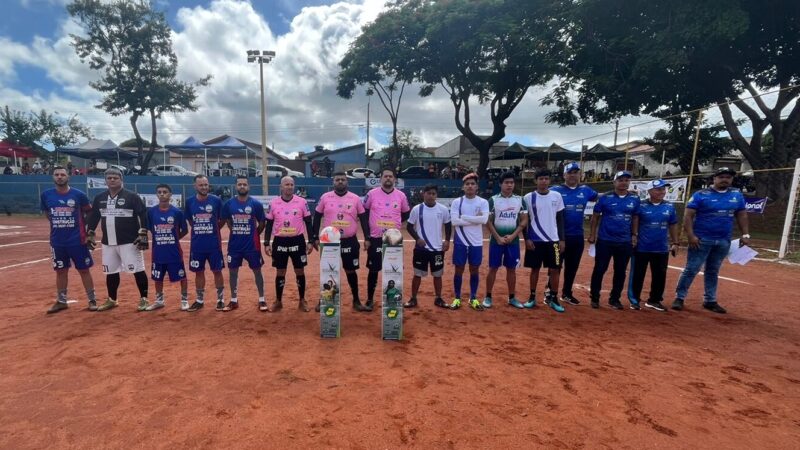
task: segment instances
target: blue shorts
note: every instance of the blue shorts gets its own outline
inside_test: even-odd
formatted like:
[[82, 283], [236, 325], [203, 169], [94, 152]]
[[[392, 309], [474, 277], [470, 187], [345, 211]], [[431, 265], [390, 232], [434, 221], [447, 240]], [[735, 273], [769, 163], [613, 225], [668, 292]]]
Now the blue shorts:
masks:
[[520, 259], [520, 249], [518, 241], [516, 244], [501, 245], [493, 243], [489, 243], [489, 267], [493, 269], [503, 266], [509, 269], [515, 268], [519, 265]]
[[205, 270], [205, 264], [208, 260], [210, 270], [213, 272], [220, 272], [224, 267], [224, 260], [221, 249], [208, 252], [204, 252], [190, 251], [190, 270], [193, 272], [201, 272]]
[[476, 266], [480, 266], [482, 262], [482, 246], [468, 246], [456, 241], [454, 244], [453, 256], [452, 260], [454, 265], [459, 266], [465, 266], [468, 261], [470, 265]]
[[169, 274], [169, 278], [172, 283], [186, 279], [185, 267], [183, 261], [170, 263], [152, 263], [151, 268], [151, 279], [155, 281], [160, 282], [165, 279], [167, 274]]
[[90, 252], [86, 246], [82, 245], [75, 245], [77, 246], [61, 247], [51, 247], [52, 263], [54, 270], [61, 270], [71, 268], [71, 262], [73, 262], [77, 270], [86, 270], [93, 266], [93, 260]]
[[229, 253], [227, 257], [228, 266], [232, 269], [238, 268], [242, 266], [244, 260], [246, 260], [251, 269], [258, 269], [262, 267], [264, 262], [261, 252], [254, 251], [256, 252], [242, 253]]

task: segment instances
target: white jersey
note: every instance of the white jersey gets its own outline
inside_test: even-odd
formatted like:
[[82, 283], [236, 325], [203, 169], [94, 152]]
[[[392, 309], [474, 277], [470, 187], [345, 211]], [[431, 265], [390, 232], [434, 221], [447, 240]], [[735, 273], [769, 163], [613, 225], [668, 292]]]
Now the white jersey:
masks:
[[477, 196], [471, 199], [462, 196], [456, 199], [451, 203], [450, 212], [452, 223], [455, 228], [455, 236], [454, 241], [463, 245], [479, 247], [483, 244], [483, 226], [487, 223], [489, 215], [489, 205], [487, 200]]
[[449, 210], [442, 204], [436, 203], [434, 207], [429, 207], [423, 203], [416, 205], [411, 211], [407, 223], [414, 225], [415, 231], [425, 242], [425, 249], [431, 251], [441, 251], [443, 242], [442, 229], [444, 224], [451, 222]]
[[562, 195], [555, 191], [551, 190], [546, 194], [541, 194], [535, 191], [525, 195], [523, 200], [529, 216], [528, 239], [537, 242], [555, 242], [559, 241], [558, 229], [556, 218], [557, 213], [565, 209]]

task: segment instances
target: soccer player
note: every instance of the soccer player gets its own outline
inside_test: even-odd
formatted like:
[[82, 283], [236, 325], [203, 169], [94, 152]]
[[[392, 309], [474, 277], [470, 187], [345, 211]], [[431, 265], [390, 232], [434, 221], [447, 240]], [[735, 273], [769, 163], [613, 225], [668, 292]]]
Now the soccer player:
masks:
[[145, 270], [143, 251], [149, 248], [148, 238], [147, 209], [141, 198], [134, 192], [124, 189], [121, 171], [115, 168], [109, 168], [104, 173], [107, 190], [97, 195], [93, 200], [92, 211], [88, 218], [88, 229], [93, 232], [99, 223], [103, 232], [102, 243], [102, 255], [103, 269], [106, 274], [108, 297], [105, 303], [98, 307], [98, 311], [105, 311], [117, 306], [117, 294], [120, 281], [120, 272], [133, 273], [140, 296], [138, 311], [144, 311], [148, 306], [148, 280]]
[[689, 240], [687, 263], [676, 288], [676, 297], [672, 305], [672, 310], [682, 310], [690, 286], [701, 267], [705, 266], [703, 308], [716, 313], [726, 313], [726, 309], [719, 305], [716, 298], [719, 271], [721, 264], [729, 252], [734, 219], [742, 234], [739, 245], [749, 245], [750, 236], [748, 232], [749, 224], [744, 200], [740, 190], [730, 187], [736, 172], [730, 168], [725, 167], [715, 170], [712, 187], [695, 192], [686, 206], [683, 225]]
[[662, 304], [668, 266], [669, 252], [675, 253], [677, 249], [678, 237], [678, 223], [675, 209], [672, 204], [664, 200], [666, 189], [670, 184], [663, 180], [658, 179], [648, 183], [647, 188], [649, 195], [649, 199], [642, 202], [638, 214], [638, 224], [634, 224], [633, 234], [638, 236], [638, 241], [631, 264], [631, 272], [629, 276], [629, 298], [632, 309], [639, 309], [640, 298], [646, 272], [649, 264], [651, 272], [651, 285], [649, 297], [644, 306], [662, 312], [667, 311]]
[[[295, 187], [294, 179], [288, 175], [281, 179], [280, 190], [280, 195], [271, 201], [266, 212], [266, 223], [264, 244], [267, 255], [271, 257], [273, 261], [272, 266], [276, 268], [276, 300], [270, 311], [276, 312], [282, 309], [282, 297], [285, 284], [285, 277], [289, 259], [291, 258], [296, 277], [300, 300], [297, 308], [305, 312], [309, 311], [305, 296], [306, 281], [304, 268], [307, 264], [307, 256], [313, 249], [313, 241], [309, 238], [307, 247], [305, 237], [307, 230], [311, 230], [312, 220], [308, 205], [304, 198], [294, 195]], [[271, 243], [271, 235], [275, 236]]]
[[634, 222], [638, 221], [638, 213], [640, 205], [640, 200], [637, 194], [629, 193], [631, 174], [626, 171], [620, 171], [615, 174], [613, 182], [614, 190], [601, 195], [595, 205], [590, 223], [591, 230], [588, 239], [589, 244], [596, 244], [596, 251], [595, 262], [591, 278], [590, 293], [592, 308], [599, 308], [600, 293], [603, 279], [612, 257], [614, 261], [612, 286], [609, 299], [609, 304], [613, 309], [620, 310], [624, 308], [619, 300], [625, 281], [628, 262], [637, 243], [637, 236], [633, 234]]
[[378, 280], [378, 275], [382, 268], [382, 237], [385, 230], [393, 228], [401, 231], [402, 222], [406, 220], [411, 210], [405, 193], [395, 188], [396, 175], [394, 170], [390, 168], [384, 168], [381, 173], [381, 186], [371, 189], [367, 194], [364, 201], [364, 206], [369, 218], [369, 239], [365, 235], [364, 245], [368, 255], [367, 263], [368, 273], [367, 285], [368, 289], [367, 302], [364, 311], [372, 311], [374, 304], [374, 295]]
[[236, 183], [237, 196], [230, 199], [224, 204], [221, 216], [230, 229], [227, 260], [229, 268], [229, 280], [231, 295], [231, 300], [223, 311], [230, 311], [238, 308], [238, 279], [239, 269], [245, 259], [253, 272], [259, 297], [258, 304], [260, 311], [268, 311], [264, 293], [264, 281], [261, 269], [264, 263], [261, 251], [260, 237], [265, 225], [265, 216], [263, 204], [249, 196], [249, 179], [244, 176], [236, 176]]
[[160, 184], [155, 187], [159, 204], [148, 209], [148, 224], [152, 237], [152, 248], [151, 277], [154, 282], [156, 294], [155, 302], [147, 307], [147, 312], [163, 308], [165, 304], [163, 291], [165, 278], [168, 274], [171, 282], [180, 282], [181, 296], [181, 310], [189, 309], [188, 298], [188, 285], [180, 240], [188, 234], [188, 226], [183, 211], [169, 203], [173, 192], [168, 184]]
[[490, 234], [489, 253], [489, 271], [486, 282], [486, 295], [481, 306], [485, 308], [492, 308], [492, 292], [497, 272], [502, 265], [506, 268], [506, 277], [509, 297], [508, 304], [519, 309], [524, 307], [515, 297], [516, 279], [516, 269], [520, 261], [519, 236], [527, 225], [527, 213], [521, 197], [513, 193], [515, 185], [514, 172], [505, 172], [499, 177], [500, 187], [500, 193], [493, 196], [489, 199], [489, 219], [486, 226]]
[[50, 223], [50, 241], [53, 267], [56, 273], [56, 284], [57, 296], [55, 304], [47, 311], [48, 315], [68, 308], [67, 298], [68, 278], [68, 270], [73, 263], [80, 276], [88, 298], [88, 310], [93, 311], [97, 310], [94, 286], [89, 269], [94, 265], [90, 250], [95, 248], [94, 232], [87, 233], [85, 225], [87, 216], [91, 208], [88, 197], [81, 191], [69, 186], [69, 175], [66, 169], [57, 165], [53, 170], [53, 180], [56, 187], [43, 191], [40, 197], [41, 210], [46, 214]]
[[[402, 306], [406, 308], [413, 308], [418, 305], [417, 296], [421, 282], [421, 278], [427, 276], [429, 269], [433, 279], [435, 298], [434, 305], [443, 308], [449, 308], [448, 304], [442, 299], [442, 277], [444, 270], [444, 255], [449, 249], [452, 230], [450, 215], [448, 208], [437, 202], [438, 188], [436, 184], [427, 184], [423, 190], [423, 203], [417, 205], [411, 210], [407, 223], [407, 230], [409, 234], [416, 242], [413, 253], [414, 275], [412, 281], [412, 291], [410, 300]], [[442, 228], [444, 228], [444, 242], [442, 238]]]
[[197, 298], [186, 311], [194, 312], [203, 308], [204, 304], [205, 282], [205, 266], [208, 261], [209, 268], [213, 274], [217, 297], [216, 310], [221, 311], [225, 309], [224, 298], [224, 281], [222, 273], [224, 263], [220, 230], [224, 223], [221, 217], [223, 202], [219, 197], [209, 193], [210, 188], [208, 179], [205, 175], [199, 174], [194, 177], [194, 186], [196, 195], [187, 198], [184, 207], [184, 213], [191, 226], [190, 252], [189, 263], [190, 269], [195, 275], [195, 285]]
[[565, 247], [562, 255], [563, 274], [562, 301], [572, 305], [577, 305], [581, 302], [574, 295], [573, 288], [574, 282], [584, 250], [584, 213], [587, 203], [596, 201], [598, 193], [588, 186], [579, 184], [581, 174], [579, 163], [573, 162], [564, 166], [564, 184], [551, 189], [561, 194], [565, 208], [564, 217]]
[[[319, 250], [319, 229], [331, 226], [337, 227], [341, 232], [340, 251], [342, 263], [353, 297], [353, 308], [358, 311], [364, 310], [359, 294], [358, 277], [360, 245], [357, 236], [357, 229], [359, 221], [365, 237], [369, 234], [368, 218], [361, 198], [348, 190], [348, 178], [344, 172], [335, 172], [333, 176], [333, 191], [326, 192], [320, 198], [316, 208], [312, 234], [315, 248]], [[315, 309], [319, 311], [319, 302]]]
[[564, 213], [565, 207], [561, 194], [549, 188], [551, 173], [549, 169], [541, 169], [535, 174], [536, 190], [525, 195], [523, 200], [524, 208], [528, 211], [529, 223], [526, 229], [525, 238], [526, 250], [524, 260], [524, 266], [530, 268], [530, 297], [521, 307], [530, 308], [536, 307], [536, 292], [540, 269], [544, 265], [548, 270], [548, 288], [545, 295], [545, 303], [558, 313], [564, 312], [564, 308], [559, 302], [557, 296], [561, 263], [561, 255], [565, 249]]
[[454, 282], [454, 291], [455, 297], [450, 306], [453, 310], [461, 307], [461, 291], [464, 268], [469, 262], [470, 277], [469, 281], [470, 289], [470, 296], [469, 305], [474, 309], [479, 311], [484, 309], [480, 301], [476, 299], [479, 283], [479, 271], [482, 260], [483, 227], [489, 220], [489, 206], [488, 201], [477, 196], [478, 186], [478, 174], [471, 173], [464, 176], [462, 182], [463, 196], [453, 201], [450, 208], [451, 222], [455, 228], [454, 239], [454, 248], [452, 260], [455, 267]]

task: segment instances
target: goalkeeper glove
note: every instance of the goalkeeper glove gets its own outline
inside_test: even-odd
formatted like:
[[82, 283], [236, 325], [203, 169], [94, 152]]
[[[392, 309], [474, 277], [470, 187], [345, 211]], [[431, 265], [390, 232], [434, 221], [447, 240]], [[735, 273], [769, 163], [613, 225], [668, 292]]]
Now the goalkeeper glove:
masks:
[[147, 231], [148, 230], [143, 228], [138, 230], [138, 237], [134, 240], [133, 244], [138, 248], [136, 249], [143, 251], [148, 250], [149, 246]]
[[97, 244], [95, 238], [95, 231], [90, 229], [87, 233], [86, 241], [85, 245], [89, 251], [93, 251], [96, 248]]

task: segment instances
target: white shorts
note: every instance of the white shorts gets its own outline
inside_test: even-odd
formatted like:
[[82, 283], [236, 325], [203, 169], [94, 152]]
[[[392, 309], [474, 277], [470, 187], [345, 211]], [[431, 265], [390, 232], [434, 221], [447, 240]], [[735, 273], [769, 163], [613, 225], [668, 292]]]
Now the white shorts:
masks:
[[134, 244], [125, 244], [121, 245], [102, 245], [102, 260], [103, 272], [107, 274], [115, 274], [120, 272], [137, 273], [145, 270], [143, 251], [139, 250]]

